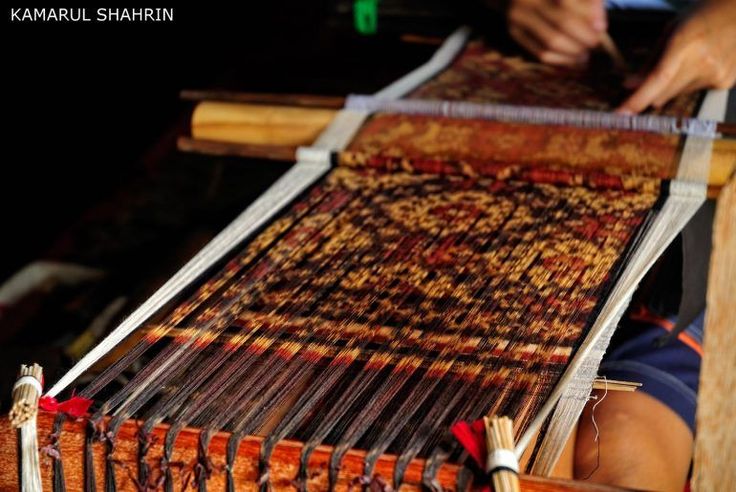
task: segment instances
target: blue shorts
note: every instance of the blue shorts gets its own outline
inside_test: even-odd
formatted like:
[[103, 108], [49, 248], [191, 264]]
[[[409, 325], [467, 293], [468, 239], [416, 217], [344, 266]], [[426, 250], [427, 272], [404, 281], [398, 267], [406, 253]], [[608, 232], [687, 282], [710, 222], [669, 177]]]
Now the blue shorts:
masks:
[[654, 342], [674, 328], [674, 318], [659, 318], [643, 308], [633, 311], [621, 323], [613, 338], [600, 367], [600, 373], [608, 378], [642, 383], [640, 390], [650, 395], [669, 407], [685, 421], [693, 432], [695, 431], [695, 417], [702, 349], [704, 313], [700, 314], [678, 337], [663, 347], [656, 347]]

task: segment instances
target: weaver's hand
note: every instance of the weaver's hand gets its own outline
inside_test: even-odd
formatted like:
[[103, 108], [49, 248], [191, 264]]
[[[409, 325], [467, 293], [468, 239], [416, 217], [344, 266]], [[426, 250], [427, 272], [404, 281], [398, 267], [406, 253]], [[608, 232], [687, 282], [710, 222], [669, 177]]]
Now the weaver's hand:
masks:
[[667, 44], [663, 54], [655, 68], [644, 78], [631, 78], [626, 85], [630, 88], [636, 88], [633, 93], [621, 106], [618, 111], [624, 113], [638, 113], [650, 106], [659, 108], [677, 95], [705, 88], [730, 88], [736, 81], [736, 0], [714, 0], [702, 5], [676, 29]]
[[507, 16], [510, 34], [516, 41], [544, 63], [566, 66], [576, 66], [587, 63], [590, 50], [598, 45], [601, 34], [607, 30], [607, 19], [603, 0], [510, 0]]

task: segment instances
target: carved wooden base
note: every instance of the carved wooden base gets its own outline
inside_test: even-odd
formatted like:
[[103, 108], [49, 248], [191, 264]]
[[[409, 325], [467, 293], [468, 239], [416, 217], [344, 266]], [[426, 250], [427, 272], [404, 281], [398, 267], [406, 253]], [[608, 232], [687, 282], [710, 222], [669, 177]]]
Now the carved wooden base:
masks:
[[[84, 490], [84, 441], [86, 421], [66, 422], [60, 441], [67, 492]], [[122, 426], [119, 432], [113, 457], [117, 463], [117, 490], [121, 492], [138, 492], [134, 479], [137, 475], [138, 440], [136, 436], [139, 423], [130, 420]], [[191, 489], [194, 477], [193, 468], [197, 458], [198, 429], [182, 430], [175, 444], [172, 462], [176, 491], [186, 486]], [[271, 477], [274, 491], [296, 491], [292, 481], [297, 475], [301, 442], [285, 441], [277, 445], [271, 461]], [[10, 426], [7, 416], [2, 416], [0, 423], [0, 491], [18, 490], [17, 433]], [[244, 439], [239, 449], [233, 472], [237, 491], [257, 491], [258, 457], [261, 439], [256, 436]], [[207, 492], [221, 492], [225, 490], [226, 476], [224, 470], [227, 433], [218, 433], [213, 437], [209, 450], [213, 471], [207, 483]], [[522, 491], [606, 491], [610, 488], [593, 484], [525, 476], [521, 478]], [[317, 449], [311, 457], [308, 491], [326, 491], [328, 482], [327, 470], [331, 449], [325, 446]], [[347, 491], [354, 479], [362, 474], [364, 452], [351, 451], [345, 457], [336, 491]], [[155, 477], [161, 476], [160, 463], [163, 441], [168, 425], [159, 425], [153, 430], [154, 442], [147, 456], [147, 461]], [[415, 460], [409, 466], [400, 492], [419, 491], [423, 464], [422, 460]], [[98, 443], [94, 445], [95, 478], [98, 491], [104, 487], [105, 461], [105, 443]], [[41, 412], [38, 417], [39, 447], [46, 446], [56, 414]], [[45, 492], [52, 491], [53, 459], [41, 451], [42, 477]], [[456, 465], [444, 465], [439, 472], [440, 483], [449, 491], [455, 488]], [[387, 455], [380, 458], [375, 472], [390, 481], [395, 458]]]

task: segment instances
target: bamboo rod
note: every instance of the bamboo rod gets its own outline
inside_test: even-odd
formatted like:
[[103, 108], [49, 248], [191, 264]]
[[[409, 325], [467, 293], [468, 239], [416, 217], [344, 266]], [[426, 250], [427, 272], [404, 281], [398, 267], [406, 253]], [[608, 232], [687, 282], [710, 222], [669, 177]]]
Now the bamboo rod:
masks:
[[191, 136], [197, 139], [259, 145], [276, 145], [299, 146], [314, 141], [335, 116], [335, 110], [331, 109], [278, 105], [231, 103], [212, 101], [199, 102], [194, 110], [191, 121]]
[[629, 67], [618, 47], [608, 33], [603, 33], [600, 42], [600, 47], [606, 52], [613, 62], [616, 69], [623, 72], [629, 71]]
[[490, 418], [485, 416], [483, 420], [486, 433], [486, 445], [487, 455], [486, 472], [491, 474], [494, 492], [520, 492], [520, 487], [518, 473], [519, 464], [514, 453], [515, 446], [512, 422], [510, 418], [494, 416]]
[[21, 365], [17, 382], [14, 387], [12, 395], [12, 406], [9, 414], [9, 418], [13, 427], [18, 428], [26, 422], [33, 418], [37, 411], [39, 398], [41, 394], [42, 367], [35, 363], [31, 366]]
[[593, 381], [593, 389], [611, 391], [634, 392], [643, 385], [641, 383], [635, 382], [616, 380], [598, 378]]

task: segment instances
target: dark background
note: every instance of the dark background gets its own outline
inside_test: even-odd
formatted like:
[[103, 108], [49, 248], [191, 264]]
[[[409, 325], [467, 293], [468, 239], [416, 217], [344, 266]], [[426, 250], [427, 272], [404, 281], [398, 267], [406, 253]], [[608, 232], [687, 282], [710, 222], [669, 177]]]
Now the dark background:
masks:
[[[175, 7], [175, 22], [150, 24], [76, 23], [11, 23], [6, 9], [3, 47], [5, 145], [0, 194], [3, 245], [0, 260], [0, 279], [46, 251], [56, 237], [76, 216], [140, 171], [141, 157], [181, 120], [185, 119], [189, 106], [178, 99], [179, 89], [225, 85], [246, 90], [343, 94], [347, 91], [374, 90], [423, 60], [434, 48], [399, 44], [391, 32], [368, 38], [351, 32], [350, 2], [311, 1], [239, 2], [239, 6], [210, 4], [199, 7]], [[419, 16], [418, 28], [440, 33], [450, 30], [437, 25], [454, 23], [452, 19], [436, 13], [421, 13], [434, 2], [414, 2]]]

